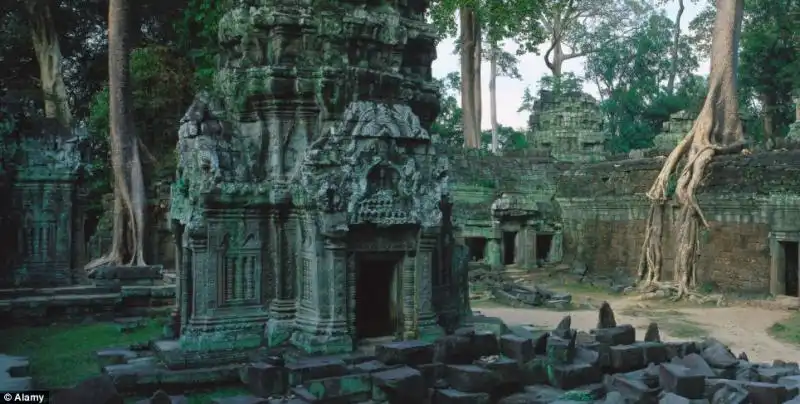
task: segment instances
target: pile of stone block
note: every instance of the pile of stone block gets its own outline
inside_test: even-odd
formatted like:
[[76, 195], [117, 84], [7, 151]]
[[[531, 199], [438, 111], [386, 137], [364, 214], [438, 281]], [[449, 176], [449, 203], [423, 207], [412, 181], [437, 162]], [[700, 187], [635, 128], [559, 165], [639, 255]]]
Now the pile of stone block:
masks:
[[465, 327], [431, 342], [413, 340], [383, 343], [375, 346], [374, 354], [359, 353], [324, 357], [308, 357], [278, 354], [263, 356], [248, 364], [205, 369], [167, 370], [148, 358], [139, 358], [125, 350], [108, 350], [97, 355], [106, 364], [103, 368], [121, 391], [152, 392], [159, 388], [176, 395], [185, 392], [195, 383], [232, 382], [232, 376], [245, 385], [251, 395], [213, 399], [216, 404], [389, 403], [469, 404], [606, 403], [707, 403], [711, 404], [770, 403], [799, 403], [800, 369], [797, 364], [777, 361], [771, 364], [751, 363], [743, 353], [737, 357], [725, 345], [713, 339], [696, 342], [663, 342], [655, 322], [649, 326], [642, 340], [637, 340], [636, 331], [631, 325], [617, 324], [611, 307], [605, 303], [600, 309], [597, 327], [587, 333], [573, 330], [569, 315], [553, 330], [536, 334], [520, 330], [500, 335], [480, 327]]
[[662, 342], [656, 325], [652, 323], [641, 342], [636, 340], [636, 330], [630, 325], [617, 325], [611, 309], [606, 303], [601, 309], [597, 328], [586, 333], [573, 330], [568, 316], [553, 330], [533, 337], [508, 334], [499, 336], [470, 328], [463, 328], [434, 342], [408, 341], [386, 343], [376, 347], [374, 358], [364, 357], [356, 363], [334, 358], [311, 358], [292, 363], [256, 363], [248, 365], [244, 381], [254, 396], [217, 399], [217, 403], [403, 403], [468, 404], [499, 403], [503, 404], [596, 402], [601, 403], [712, 403], [716, 404], [800, 402], [797, 397], [800, 384], [800, 369], [796, 363], [757, 364], [734, 356], [726, 346], [713, 339], [697, 342]]

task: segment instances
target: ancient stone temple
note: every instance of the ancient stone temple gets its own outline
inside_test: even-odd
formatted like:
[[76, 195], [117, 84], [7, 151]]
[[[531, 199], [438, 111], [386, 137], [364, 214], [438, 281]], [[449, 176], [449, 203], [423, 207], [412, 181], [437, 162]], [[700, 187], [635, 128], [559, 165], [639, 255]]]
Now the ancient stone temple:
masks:
[[603, 129], [603, 117], [595, 99], [587, 94], [581, 93], [554, 95], [548, 91], [540, 91], [540, 97], [534, 104], [534, 109], [529, 120], [530, 128], [530, 143], [534, 148], [549, 150], [552, 157], [558, 161], [577, 162], [586, 162], [601, 161], [605, 159], [605, 149], [606, 135]]
[[452, 281], [448, 224], [448, 160], [437, 151], [438, 138], [426, 132], [439, 110], [438, 88], [431, 82], [431, 63], [435, 57], [436, 34], [423, 20], [427, 2], [402, 2], [396, 6], [330, 2], [329, 8], [312, 10], [309, 1], [241, 7], [229, 11], [218, 25], [223, 52], [217, 78], [218, 94], [199, 96], [180, 124], [178, 177], [172, 189], [171, 212], [178, 249], [180, 341], [159, 344], [165, 361], [188, 366], [208, 360], [239, 360], [249, 349], [290, 343], [309, 353], [351, 352], [360, 340], [378, 337], [433, 339], [443, 333], [442, 325], [457, 323], [459, 290]]
[[12, 268], [0, 282], [15, 287], [25, 286], [32, 287], [69, 285], [75, 282], [71, 271], [83, 258], [83, 216], [80, 202], [79, 181], [82, 164], [78, 146], [80, 137], [77, 133], [62, 128], [53, 121], [45, 120], [41, 124], [26, 130], [15, 144], [17, 159], [11, 190], [13, 227], [17, 230], [13, 241], [16, 254], [12, 251]]

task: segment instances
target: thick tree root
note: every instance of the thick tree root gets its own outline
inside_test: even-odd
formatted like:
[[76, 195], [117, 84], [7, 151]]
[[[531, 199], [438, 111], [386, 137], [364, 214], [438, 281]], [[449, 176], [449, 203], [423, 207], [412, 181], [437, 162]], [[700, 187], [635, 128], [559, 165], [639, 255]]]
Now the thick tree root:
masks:
[[674, 279], [677, 285], [676, 299], [682, 298], [693, 288], [696, 278], [695, 274], [699, 237], [699, 225], [709, 226], [695, 199], [695, 192], [701, 182], [703, 175], [715, 152], [714, 148], [710, 146], [712, 116], [709, 112], [698, 117], [692, 130], [677, 146], [667, 158], [651, 189], [646, 194], [652, 203], [650, 211], [638, 270], [643, 290], [661, 281], [663, 255], [661, 250], [665, 205], [669, 197], [668, 186], [670, 178], [677, 170], [679, 162], [685, 160], [679, 174], [675, 190], [675, 198], [681, 209], [675, 220], [677, 232], [676, 244], [677, 252], [674, 262]]
[[699, 293], [695, 291], [685, 291], [682, 296], [678, 299], [680, 287], [676, 282], [654, 282], [641, 289], [638, 298], [640, 300], [655, 300], [668, 299], [675, 301], [682, 299], [699, 304], [714, 304], [717, 306], [725, 306], [727, 302], [724, 295], [720, 294], [711, 294], [707, 295]]
[[676, 231], [676, 251], [673, 276], [677, 291], [675, 298], [680, 299], [693, 294], [691, 290], [695, 288], [697, 279], [696, 266], [699, 250], [699, 236], [701, 228], [709, 228], [708, 222], [696, 201], [695, 194], [713, 157], [718, 154], [734, 153], [743, 150], [744, 143], [740, 142], [723, 147], [712, 145], [711, 138], [714, 123], [712, 109], [706, 109], [698, 118], [691, 131], [677, 146], [666, 159], [663, 166], [652, 187], [646, 194], [651, 203], [638, 271], [641, 286], [643, 291], [660, 282], [662, 277], [663, 254], [661, 249], [665, 207], [668, 197], [668, 185], [670, 177], [675, 173], [680, 162], [685, 161], [678, 176], [674, 196], [680, 210], [674, 222]]

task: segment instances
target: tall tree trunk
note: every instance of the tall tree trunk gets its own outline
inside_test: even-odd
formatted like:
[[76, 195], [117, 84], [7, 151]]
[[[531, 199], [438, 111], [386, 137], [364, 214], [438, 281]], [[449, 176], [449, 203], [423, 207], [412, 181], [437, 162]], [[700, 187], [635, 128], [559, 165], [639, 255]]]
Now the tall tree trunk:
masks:
[[679, 8], [675, 21], [673, 37], [673, 44], [671, 52], [671, 61], [670, 72], [667, 85], [667, 93], [672, 95], [677, 74], [678, 63], [681, 33], [681, 20], [685, 9], [683, 0], [678, 0]]
[[[676, 248], [674, 275], [677, 298], [685, 297], [696, 284], [696, 262], [699, 251], [699, 234], [701, 226], [707, 228], [708, 224], [695, 199], [695, 193], [709, 163], [716, 154], [733, 153], [742, 150], [744, 145], [742, 124], [739, 117], [735, 71], [738, 63], [738, 46], [743, 14], [743, 0], [718, 0], [712, 40], [711, 59], [711, 68], [708, 93], [702, 109], [691, 130], [669, 155], [653, 185], [647, 194], [652, 203], [639, 265], [639, 274], [647, 288], [660, 281], [662, 258], [662, 228], [665, 221], [664, 207], [668, 197], [668, 183], [676, 175], [675, 198], [682, 209], [675, 220]], [[684, 161], [680, 172], [676, 171], [679, 161]]]
[[108, 18], [110, 135], [112, 165], [114, 176], [114, 216], [111, 251], [107, 255], [89, 263], [86, 269], [93, 269], [106, 264], [121, 265], [145, 265], [144, 252], [144, 244], [146, 197], [138, 140], [135, 131], [132, 113], [129, 61], [130, 42], [129, 31], [130, 27], [129, 0], [110, 0]]
[[546, 65], [551, 72], [552, 75], [555, 80], [559, 80], [562, 74], [563, 65], [565, 58], [562, 41], [562, 26], [560, 17], [554, 19], [552, 22], [552, 31], [550, 34], [551, 47], [545, 52], [544, 59]]
[[478, 133], [477, 135], [480, 143], [482, 128], [482, 85], [481, 67], [483, 58], [482, 45], [482, 32], [480, 22], [474, 13], [472, 18], [475, 47], [473, 51], [474, 63], [473, 61], [474, 72], [473, 76], [474, 106], [474, 110], [475, 126]]
[[497, 119], [497, 102], [496, 81], [498, 76], [497, 65], [497, 54], [498, 50], [496, 44], [492, 44], [490, 56], [490, 79], [489, 83], [490, 99], [490, 113], [492, 141], [491, 148], [492, 152], [497, 153], [498, 151], [498, 133], [499, 125]]
[[768, 141], [773, 138], [775, 125], [774, 122], [774, 114], [776, 103], [774, 95], [769, 93], [765, 93], [761, 95], [761, 101], [763, 110], [762, 115], [762, 119], [764, 135], [764, 142]]
[[59, 38], [54, 25], [53, 9], [56, 5], [49, 0], [26, 0], [25, 3], [31, 30], [31, 36], [34, 49], [38, 62], [40, 70], [41, 87], [43, 92], [45, 117], [55, 118], [64, 126], [70, 126], [72, 119], [62, 68], [63, 59], [60, 47]]
[[475, 15], [474, 11], [468, 7], [462, 7], [459, 11], [460, 18], [461, 66], [461, 93], [462, 121], [464, 136], [464, 146], [468, 148], [480, 148], [480, 127], [475, 125], [479, 122], [476, 118], [476, 94], [474, 85], [476, 68], [475, 57], [476, 44], [475, 39]]

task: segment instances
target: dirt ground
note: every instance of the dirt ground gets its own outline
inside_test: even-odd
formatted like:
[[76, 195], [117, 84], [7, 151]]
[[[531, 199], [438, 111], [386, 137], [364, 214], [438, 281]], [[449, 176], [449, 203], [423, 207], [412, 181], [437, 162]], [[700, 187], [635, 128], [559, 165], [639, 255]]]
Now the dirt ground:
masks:
[[[658, 322], [663, 340], [679, 340], [698, 339], [708, 336], [713, 337], [728, 345], [734, 353], [745, 352], [751, 361], [770, 362], [775, 359], [800, 358], [800, 347], [792, 346], [775, 340], [767, 333], [767, 329], [775, 323], [783, 320], [790, 316], [790, 312], [751, 307], [658, 307], [656, 302], [646, 302], [630, 297], [623, 297], [608, 300], [615, 312], [618, 324], [631, 324], [638, 329], [638, 337], [642, 338], [649, 323], [653, 321]], [[572, 315], [572, 328], [587, 331], [597, 325], [597, 309], [578, 309], [570, 311], [556, 311], [545, 309], [523, 309], [500, 307], [491, 304], [482, 306], [479, 302], [473, 309], [485, 315], [502, 318], [507, 324], [520, 325], [532, 325], [538, 328], [553, 328], [566, 315]]]

